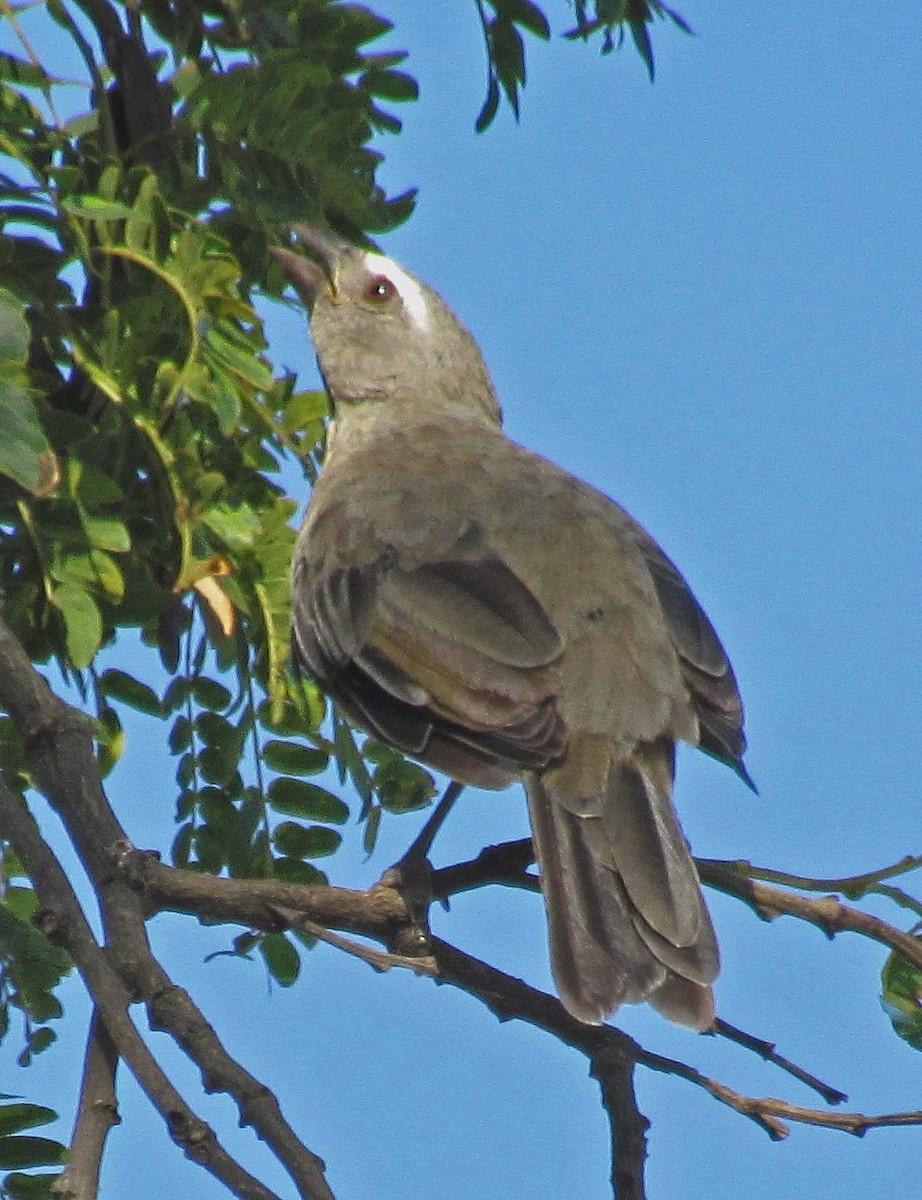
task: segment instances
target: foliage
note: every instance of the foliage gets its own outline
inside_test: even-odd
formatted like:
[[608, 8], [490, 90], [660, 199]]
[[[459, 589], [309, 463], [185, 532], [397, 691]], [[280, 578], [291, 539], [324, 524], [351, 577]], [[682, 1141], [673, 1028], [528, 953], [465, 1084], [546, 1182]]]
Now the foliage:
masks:
[[50, 1188], [58, 1173], [26, 1173], [22, 1168], [56, 1166], [65, 1161], [66, 1148], [54, 1139], [31, 1135], [23, 1135], [23, 1131], [46, 1124], [54, 1120], [57, 1114], [49, 1108], [22, 1101], [12, 1095], [0, 1094], [0, 1169], [11, 1172], [0, 1181], [0, 1197], [6, 1200], [38, 1200], [51, 1194]]
[[23, 874], [8, 847], [0, 866], [0, 1041], [8, 1032], [15, 1013], [21, 1018], [23, 1046], [18, 1059], [20, 1065], [28, 1065], [34, 1055], [46, 1050], [55, 1040], [56, 1035], [50, 1023], [64, 1012], [54, 990], [71, 968], [69, 957], [62, 950], [50, 944], [32, 922], [39, 904], [32, 887], [8, 882]]
[[[0, 578], [7, 620], [35, 661], [53, 660], [87, 699], [96, 718], [102, 766], [108, 771], [123, 751], [120, 711], [127, 705], [160, 722], [177, 766], [175, 861], [202, 870], [310, 881], [324, 878], [312, 861], [335, 851], [347, 806], [306, 777], [323, 771], [334, 749], [318, 733], [326, 705], [312, 684], [287, 677], [287, 582], [296, 507], [281, 476], [283, 469], [313, 477], [326, 407], [322, 394], [300, 393], [271, 367], [254, 301], [256, 287], [277, 295], [282, 284], [266, 256], [266, 241], [289, 219], [322, 214], [345, 230], [384, 230], [407, 216], [413, 193], [387, 198], [374, 180], [380, 155], [367, 144], [375, 132], [400, 129], [389, 103], [415, 98], [415, 82], [397, 67], [405, 55], [371, 48], [391, 27], [364, 7], [315, 1], [230, 10], [218, 5], [140, 5], [122, 21], [114, 7], [55, 4], [49, 10], [84, 59], [89, 106], [64, 120], [56, 112], [63, 81], [43, 65], [27, 41], [27, 58], [2, 57], [2, 132], [8, 160], [0, 206], [4, 289], [0, 294], [0, 400], [5, 426], [0, 467], [10, 477], [0, 496]], [[160, 654], [148, 681], [96, 665], [98, 653], [131, 626]], [[7, 722], [1, 738], [8, 757], [15, 757], [15, 734]], [[85, 22], [88, 16], [105, 54], [94, 54]]]
[[657, 19], [666, 20], [688, 34], [694, 32], [683, 17], [675, 10], [657, 0], [592, 0], [593, 15], [589, 16], [587, 0], [575, 0], [577, 25], [563, 36], [569, 39], [586, 40], [596, 33], [602, 34], [602, 54], [609, 54], [624, 43], [625, 30], [629, 32], [637, 51], [646, 65], [651, 81], [655, 74], [655, 62], [652, 42], [648, 27]]
[[922, 970], [895, 951], [888, 956], [882, 972], [882, 1001], [897, 1034], [916, 1050], [922, 1050]]

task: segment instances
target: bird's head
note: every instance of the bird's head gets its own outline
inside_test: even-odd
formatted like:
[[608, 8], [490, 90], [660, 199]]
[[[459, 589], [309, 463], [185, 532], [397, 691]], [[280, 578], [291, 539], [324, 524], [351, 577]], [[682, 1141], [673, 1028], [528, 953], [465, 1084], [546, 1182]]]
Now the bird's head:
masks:
[[471, 335], [442, 299], [432, 290], [388, 257], [356, 247], [311, 226], [299, 225], [292, 230], [297, 240], [310, 254], [310, 258], [290, 247], [273, 247], [271, 251], [309, 312], [312, 338], [324, 379], [338, 413], [355, 404], [390, 402], [412, 405], [417, 416], [442, 409], [499, 423], [500, 411], [488, 370]]

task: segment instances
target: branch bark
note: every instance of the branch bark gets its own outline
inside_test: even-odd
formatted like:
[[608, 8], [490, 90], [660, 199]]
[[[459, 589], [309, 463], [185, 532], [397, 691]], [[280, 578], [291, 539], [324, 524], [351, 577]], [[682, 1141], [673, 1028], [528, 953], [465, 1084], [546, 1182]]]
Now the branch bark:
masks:
[[41, 836], [34, 819], [16, 795], [0, 782], [0, 827], [11, 842], [23, 866], [31, 878], [42, 907], [38, 925], [49, 939], [69, 951], [105, 1024], [117, 1053], [122, 1057], [166, 1123], [171, 1137], [192, 1160], [199, 1163], [242, 1200], [280, 1200], [277, 1196], [247, 1172], [222, 1148], [210, 1127], [196, 1116], [161, 1068], [133, 1024], [128, 1012], [131, 996], [94, 937], [77, 898], [53, 852]]
[[702, 881], [718, 890], [744, 900], [762, 920], [771, 921], [782, 915], [792, 915], [819, 928], [831, 939], [839, 933], [848, 931], [858, 933], [898, 952], [917, 968], [922, 971], [922, 941], [897, 929], [881, 919], [844, 903], [835, 895], [814, 898], [778, 888], [747, 877], [726, 864], [717, 860], [695, 859]]
[[301, 1195], [309, 1200], [333, 1200], [321, 1160], [300, 1141], [282, 1115], [275, 1096], [227, 1054], [215, 1033], [186, 992], [174, 984], [151, 952], [145, 925], [147, 917], [137, 890], [113, 867], [112, 847], [127, 845], [127, 839], [103, 791], [93, 750], [91, 722], [52, 693], [6, 625], [0, 619], [0, 706], [7, 711], [19, 730], [36, 783], [58, 813], [93, 885], [99, 901], [109, 957], [104, 957], [64, 873], [16, 795], [3, 788], [0, 824], [14, 845], [39, 894], [53, 913], [47, 932], [71, 951], [115, 1046], [164, 1117], [172, 1135], [194, 1159], [218, 1175], [236, 1195], [268, 1200], [273, 1195], [220, 1148], [212, 1131], [193, 1114], [156, 1063], [128, 1016], [128, 1003], [139, 998], [146, 1001], [151, 1027], [166, 1030], [200, 1070], [207, 1090], [228, 1092], [236, 1102], [242, 1123], [251, 1125], [287, 1170]]
[[78, 1111], [65, 1169], [51, 1185], [51, 1194], [58, 1200], [94, 1200], [98, 1193], [102, 1158], [108, 1134], [119, 1121], [116, 1094], [116, 1076], [119, 1056], [108, 1030], [98, 1011], [94, 1009], [89, 1027]]

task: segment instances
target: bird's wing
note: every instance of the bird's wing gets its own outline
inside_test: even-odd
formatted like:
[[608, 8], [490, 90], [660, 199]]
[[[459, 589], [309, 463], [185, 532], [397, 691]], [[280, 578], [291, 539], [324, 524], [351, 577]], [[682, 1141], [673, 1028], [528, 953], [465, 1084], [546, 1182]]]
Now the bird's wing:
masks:
[[743, 730], [744, 715], [742, 701], [733, 668], [713, 626], [679, 570], [646, 532], [636, 525], [635, 537], [654, 583], [698, 718], [700, 748], [731, 766], [750, 787], [754, 786], [742, 761], [746, 740]]
[[504, 783], [519, 769], [543, 766], [563, 751], [564, 735], [555, 704], [552, 666], [563, 649], [557, 632], [531, 591], [498, 556], [486, 550], [472, 556], [469, 546], [459, 546], [457, 552], [406, 569], [397, 553], [386, 553], [363, 567], [336, 566], [315, 578], [304, 560], [296, 561], [294, 581], [295, 650], [306, 668], [328, 687], [347, 712], [372, 732], [460, 778], [493, 786]]

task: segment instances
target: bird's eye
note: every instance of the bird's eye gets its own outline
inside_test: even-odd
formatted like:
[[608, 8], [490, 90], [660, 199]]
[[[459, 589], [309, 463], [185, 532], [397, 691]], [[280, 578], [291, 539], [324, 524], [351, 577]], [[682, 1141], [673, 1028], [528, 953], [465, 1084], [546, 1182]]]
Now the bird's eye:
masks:
[[396, 295], [397, 290], [393, 282], [384, 275], [377, 275], [370, 280], [364, 290], [363, 295], [365, 299], [375, 304], [381, 304], [386, 302]]

